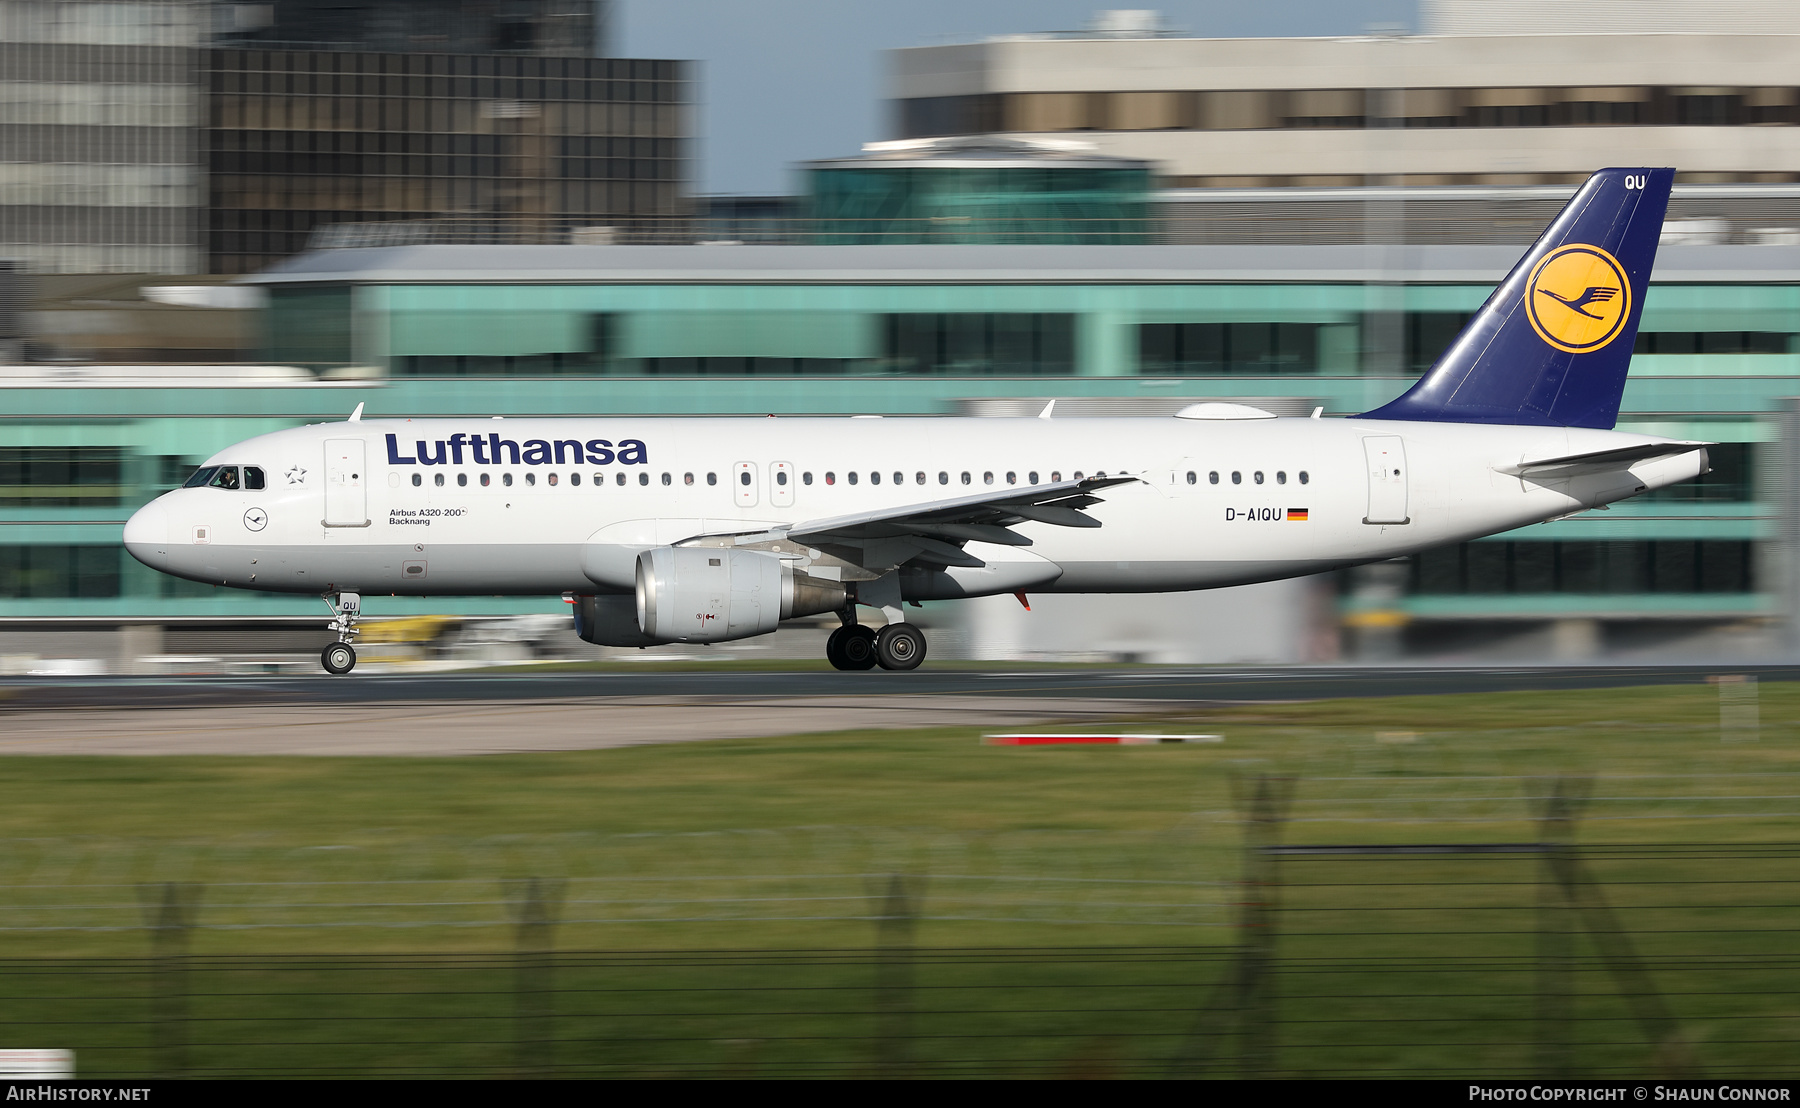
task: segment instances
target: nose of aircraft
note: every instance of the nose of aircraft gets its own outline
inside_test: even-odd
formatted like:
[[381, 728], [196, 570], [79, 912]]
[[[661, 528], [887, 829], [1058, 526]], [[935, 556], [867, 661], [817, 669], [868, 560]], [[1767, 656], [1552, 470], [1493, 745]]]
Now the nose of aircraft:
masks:
[[127, 551], [140, 562], [159, 570], [166, 568], [168, 557], [168, 510], [159, 497], [141, 508], [130, 517], [124, 526], [123, 539]]

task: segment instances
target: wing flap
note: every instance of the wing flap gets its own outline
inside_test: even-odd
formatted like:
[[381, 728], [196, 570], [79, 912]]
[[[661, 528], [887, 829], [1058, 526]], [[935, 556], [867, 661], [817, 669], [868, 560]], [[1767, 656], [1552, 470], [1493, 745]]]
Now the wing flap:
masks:
[[727, 546], [765, 550], [793, 560], [805, 571], [833, 580], [864, 581], [878, 579], [912, 562], [936, 567], [985, 568], [988, 563], [963, 549], [964, 543], [979, 542], [1006, 547], [1031, 546], [1031, 540], [1010, 527], [1028, 521], [1071, 527], [1099, 527], [1101, 521], [1078, 510], [1103, 502], [1097, 492], [1114, 486], [1141, 481], [1135, 476], [1096, 476], [1042, 485], [1006, 488], [964, 497], [913, 504], [803, 522], [795, 525], [777, 524], [754, 530], [712, 529], [681, 540], [678, 545]]
[[[1005, 520], [1031, 520], [1063, 526], [1099, 526], [1099, 521], [1074, 510], [1099, 502], [1090, 493], [1113, 486], [1138, 482], [1137, 477], [1088, 477], [1025, 488], [1008, 488], [990, 493], [802, 522], [789, 530], [790, 539], [801, 542], [840, 541], [892, 535], [894, 527], [907, 534], [942, 534], [937, 528], [944, 525], [1004, 525]], [[981, 541], [997, 541], [983, 536]]]

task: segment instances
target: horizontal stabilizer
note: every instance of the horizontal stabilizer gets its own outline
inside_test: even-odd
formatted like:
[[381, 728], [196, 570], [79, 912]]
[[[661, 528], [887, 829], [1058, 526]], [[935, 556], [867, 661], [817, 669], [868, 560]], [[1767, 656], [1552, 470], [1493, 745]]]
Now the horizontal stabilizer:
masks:
[[1520, 477], [1568, 477], [1627, 469], [1637, 462], [1655, 458], [1672, 457], [1709, 447], [1717, 444], [1695, 441], [1665, 441], [1641, 444], [1600, 451], [1527, 461], [1512, 465], [1495, 467], [1501, 472]]

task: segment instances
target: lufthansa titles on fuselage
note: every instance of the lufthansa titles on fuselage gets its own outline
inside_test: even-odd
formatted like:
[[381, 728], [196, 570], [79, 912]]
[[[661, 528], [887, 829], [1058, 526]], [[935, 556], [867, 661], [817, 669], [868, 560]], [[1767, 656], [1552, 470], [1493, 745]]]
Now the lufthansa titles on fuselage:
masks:
[[641, 439], [622, 439], [616, 444], [608, 439], [576, 440], [527, 439], [522, 442], [502, 438], [498, 433], [472, 434], [457, 432], [440, 441], [415, 440], [412, 456], [402, 454], [397, 434], [386, 434], [387, 460], [390, 465], [465, 465], [465, 447], [469, 453], [468, 462], [477, 465], [549, 465], [578, 464], [607, 465], [616, 462], [621, 465], [648, 464], [647, 447]]

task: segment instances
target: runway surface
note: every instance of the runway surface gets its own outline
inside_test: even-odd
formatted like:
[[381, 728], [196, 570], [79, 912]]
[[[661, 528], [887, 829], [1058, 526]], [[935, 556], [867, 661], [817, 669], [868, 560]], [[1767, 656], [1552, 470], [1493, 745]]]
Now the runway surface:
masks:
[[1329, 667], [1266, 669], [1091, 668], [1018, 671], [927, 669], [912, 673], [758, 672], [623, 672], [556, 674], [352, 675], [348, 677], [0, 678], [0, 754], [100, 754], [458, 755], [604, 748], [652, 743], [869, 729], [957, 726], [1008, 728], [1040, 722], [1102, 723], [1110, 718], [1171, 713], [1210, 705], [1358, 697], [1692, 684], [1722, 673], [1753, 675], [1762, 681], [1800, 681], [1800, 666], [1563, 666], [1555, 667]]

